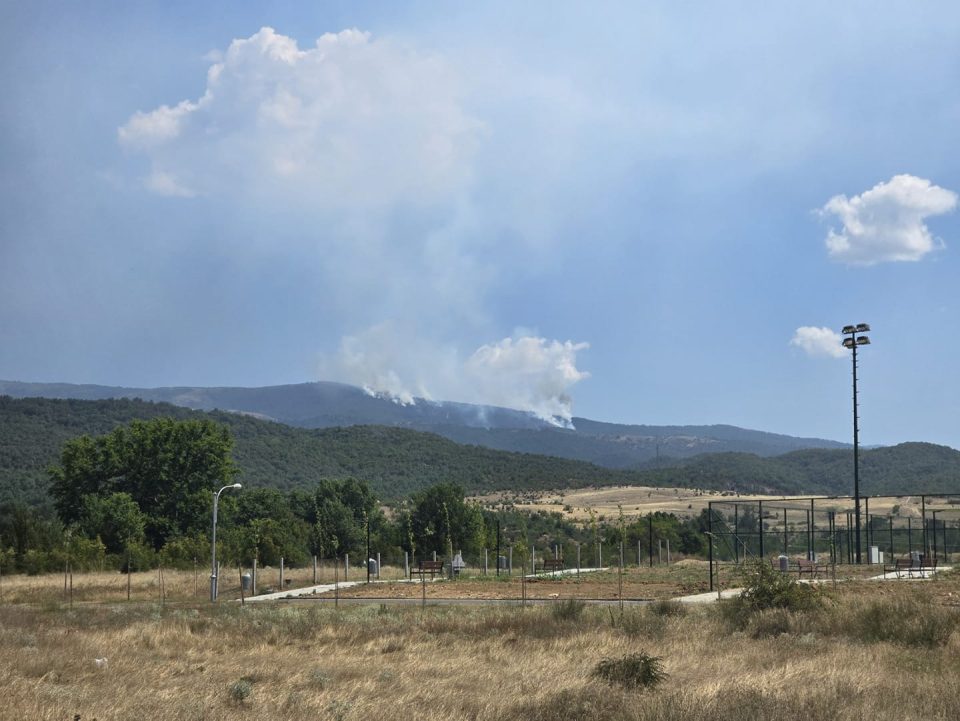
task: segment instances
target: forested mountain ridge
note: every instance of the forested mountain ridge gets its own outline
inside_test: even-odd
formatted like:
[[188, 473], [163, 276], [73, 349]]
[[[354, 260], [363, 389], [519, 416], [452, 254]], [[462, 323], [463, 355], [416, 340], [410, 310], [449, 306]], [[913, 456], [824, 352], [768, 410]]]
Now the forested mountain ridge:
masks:
[[[102, 435], [132, 420], [171, 417], [176, 419], [207, 418], [227, 426], [235, 439], [233, 456], [242, 474], [237, 478], [247, 486], [286, 489], [313, 486], [320, 478], [353, 476], [365, 480], [382, 499], [399, 498], [439, 482], [455, 482], [471, 493], [502, 489], [525, 490], [616, 484], [683, 486], [751, 493], [827, 494], [849, 495], [852, 488], [852, 453], [848, 450], [806, 449], [768, 459], [747, 453], [706, 454], [682, 461], [670, 461], [671, 466], [640, 471], [612, 470], [578, 461], [461, 445], [435, 435], [399, 427], [363, 426], [311, 430], [292, 427], [234, 413], [193, 411], [168, 404], [129, 400], [80, 401], [33, 398], [15, 399], [0, 395], [0, 502], [16, 500], [47, 508], [48, 466], [57, 462], [63, 442], [80, 435]], [[960, 451], [927, 443], [907, 443], [892, 447], [861, 451], [861, 479], [863, 494], [960, 493]]]
[[375, 492], [383, 498], [398, 498], [440, 482], [454, 482], [471, 491], [637, 483], [643, 478], [639, 472], [611, 470], [578, 461], [461, 445], [432, 434], [403, 428], [379, 426], [361, 426], [308, 430], [234, 413], [194, 411], [168, 404], [131, 400], [88, 401], [34, 398], [16, 399], [0, 395], [0, 501], [19, 500], [35, 505], [46, 505], [47, 468], [57, 461], [62, 444], [76, 435], [102, 435], [132, 420], [168, 417], [178, 419], [209, 418], [228, 427], [235, 440], [233, 456], [240, 470], [239, 481], [250, 487], [266, 486], [284, 489], [310, 486], [321, 478], [354, 476], [367, 481]]
[[585, 461], [610, 468], [643, 468], [664, 458], [688, 458], [702, 453], [741, 452], [772, 456], [804, 448], [845, 448], [844, 443], [814, 438], [801, 438], [723, 425], [675, 426], [629, 425], [573, 418], [573, 428], [560, 427], [526, 412], [505, 408], [418, 399], [413, 404], [403, 404], [342, 383], [320, 382], [255, 388], [207, 387], [129, 388], [92, 385], [52, 384], [0, 381], [0, 393], [19, 398], [38, 397], [86, 399], [133, 398], [176, 405], [199, 410], [222, 410], [239, 412], [304, 428], [368, 425], [396, 426], [434, 433], [454, 441], [510, 451], [547, 455]]

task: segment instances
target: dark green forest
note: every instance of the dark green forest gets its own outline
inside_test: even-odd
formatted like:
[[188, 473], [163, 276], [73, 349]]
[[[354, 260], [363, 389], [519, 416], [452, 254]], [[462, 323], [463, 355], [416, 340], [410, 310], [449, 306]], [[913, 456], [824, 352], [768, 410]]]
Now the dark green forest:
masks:
[[[361, 426], [315, 430], [296, 428], [234, 413], [192, 411], [177, 406], [133, 400], [78, 401], [36, 398], [18, 399], [0, 396], [0, 503], [15, 501], [40, 509], [52, 509], [46, 469], [58, 459], [63, 443], [81, 434], [100, 435], [138, 418], [210, 419], [227, 427], [234, 440], [232, 458], [239, 472], [237, 479], [248, 487], [269, 487], [284, 490], [309, 487], [324, 478], [354, 477], [365, 481], [382, 500], [396, 500], [440, 482], [456, 483], [468, 493], [495, 490], [531, 490], [598, 485], [630, 484], [691, 487], [742, 492], [849, 494], [852, 476], [852, 458], [850, 450], [801, 450], [770, 458], [743, 453], [706, 454], [683, 461], [662, 459], [660, 469], [616, 471], [577, 461], [461, 445], [429, 433], [393, 427]], [[922, 442], [861, 451], [862, 490], [866, 494], [960, 493], [960, 451]]]
[[468, 492], [639, 483], [642, 477], [638, 472], [609, 470], [583, 462], [457, 444], [433, 434], [394, 427], [358, 426], [314, 430], [297, 428], [234, 413], [193, 411], [172, 405], [131, 400], [84, 401], [34, 398], [16, 399], [0, 395], [0, 502], [17, 501], [36, 507], [49, 507], [47, 468], [58, 459], [63, 444], [78, 435], [101, 435], [132, 421], [165, 417], [180, 420], [211, 420], [228, 428], [234, 440], [232, 456], [239, 471], [238, 480], [248, 487], [268, 487], [284, 490], [309, 487], [325, 477], [355, 477], [365, 481], [380, 498], [387, 500], [405, 498], [412, 493], [442, 482], [456, 483]]

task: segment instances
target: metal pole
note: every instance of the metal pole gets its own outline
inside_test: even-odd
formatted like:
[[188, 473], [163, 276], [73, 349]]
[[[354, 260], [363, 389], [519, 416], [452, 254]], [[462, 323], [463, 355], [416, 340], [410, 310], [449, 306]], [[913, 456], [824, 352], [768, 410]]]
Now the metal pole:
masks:
[[219, 492], [213, 492], [213, 499], [212, 524], [211, 549], [211, 569], [210, 592], [210, 600], [213, 604], [217, 599], [217, 571], [216, 548], [216, 539], [217, 517]]
[[783, 510], [783, 554], [788, 556], [788, 537], [787, 514], [787, 510], [785, 507]]
[[496, 526], [497, 531], [496, 532], [496, 574], [499, 578], [500, 572], [500, 563], [501, 553], [500, 549], [501, 535], [501, 526], [500, 521], [501, 520], [497, 519]]
[[708, 502], [708, 556], [709, 578], [709, 590], [714, 591], [713, 561], [713, 544], [712, 521], [712, 502]]
[[649, 563], [649, 567], [652, 568], [653, 566], [653, 534], [652, 513], [648, 513], [648, 535]]
[[816, 531], [815, 514], [815, 501], [811, 497], [810, 502], [810, 519], [809, 523], [810, 539], [810, 560], [814, 560], [816, 555], [816, 540], [815, 535]]
[[928, 556], [929, 547], [927, 535], [927, 525], [926, 510], [925, 495], [921, 495], [922, 523], [922, 538], [923, 554]]
[[759, 545], [760, 557], [761, 559], [765, 558], [764, 542], [763, 511], [763, 502], [758, 500], [758, 517], [759, 535]]
[[852, 345], [853, 403], [854, 454], [854, 487], [856, 540], [855, 562], [859, 565], [861, 561], [861, 529], [859, 483], [859, 439], [857, 397], [857, 367], [856, 334], [854, 331]]
[[733, 503], [733, 562], [739, 565], [740, 563], [740, 503]]
[[365, 561], [366, 571], [366, 581], [368, 585], [371, 579], [370, 568], [371, 547], [370, 530], [369, 516], [367, 516], [366, 521], [366, 557]]

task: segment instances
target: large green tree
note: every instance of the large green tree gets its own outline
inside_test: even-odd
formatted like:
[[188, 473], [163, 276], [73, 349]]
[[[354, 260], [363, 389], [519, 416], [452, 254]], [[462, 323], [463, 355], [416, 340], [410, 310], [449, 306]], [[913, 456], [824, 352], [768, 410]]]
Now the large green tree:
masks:
[[478, 551], [484, 543], [485, 529], [482, 513], [477, 505], [466, 502], [463, 489], [455, 484], [439, 484], [429, 488], [413, 497], [413, 509], [410, 515], [410, 528], [418, 554], [427, 554], [436, 551], [439, 555], [448, 553], [451, 543], [454, 551], [461, 550], [468, 553]]
[[201, 530], [208, 524], [211, 505], [211, 491], [229, 482], [236, 471], [230, 455], [233, 441], [228, 428], [208, 420], [179, 421], [168, 418], [159, 418], [148, 421], [136, 421], [98, 437], [82, 436], [67, 442], [61, 451], [60, 464], [50, 469], [51, 493], [59, 516], [65, 524], [79, 522], [84, 512], [84, 497], [90, 495], [106, 497], [116, 493], [128, 493], [145, 517], [145, 537], [158, 550], [169, 537]]

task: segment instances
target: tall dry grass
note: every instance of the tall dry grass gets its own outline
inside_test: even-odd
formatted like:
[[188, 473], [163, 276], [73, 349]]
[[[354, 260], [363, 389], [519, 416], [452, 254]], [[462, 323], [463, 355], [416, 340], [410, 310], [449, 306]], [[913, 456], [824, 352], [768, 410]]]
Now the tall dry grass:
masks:
[[[0, 685], [4, 689], [1, 719], [159, 719], [209, 721], [220, 719], [384, 719], [693, 720], [960, 719], [960, 639], [953, 629], [928, 644], [913, 637], [863, 631], [895, 627], [908, 615], [925, 615], [937, 624], [953, 624], [956, 613], [949, 594], [960, 596], [960, 580], [950, 577], [934, 584], [886, 586], [872, 598], [860, 588], [848, 595], [841, 588], [823, 611], [788, 615], [762, 633], [734, 629], [710, 606], [679, 612], [670, 605], [625, 610], [588, 607], [574, 613], [555, 612], [551, 608], [401, 607], [373, 605], [336, 609], [311, 605], [167, 605], [154, 603], [40, 604], [0, 603]], [[613, 689], [592, 676], [601, 659], [622, 657], [640, 651], [662, 658], [668, 678], [655, 691]], [[108, 667], [99, 669], [93, 659], [105, 657]]]

